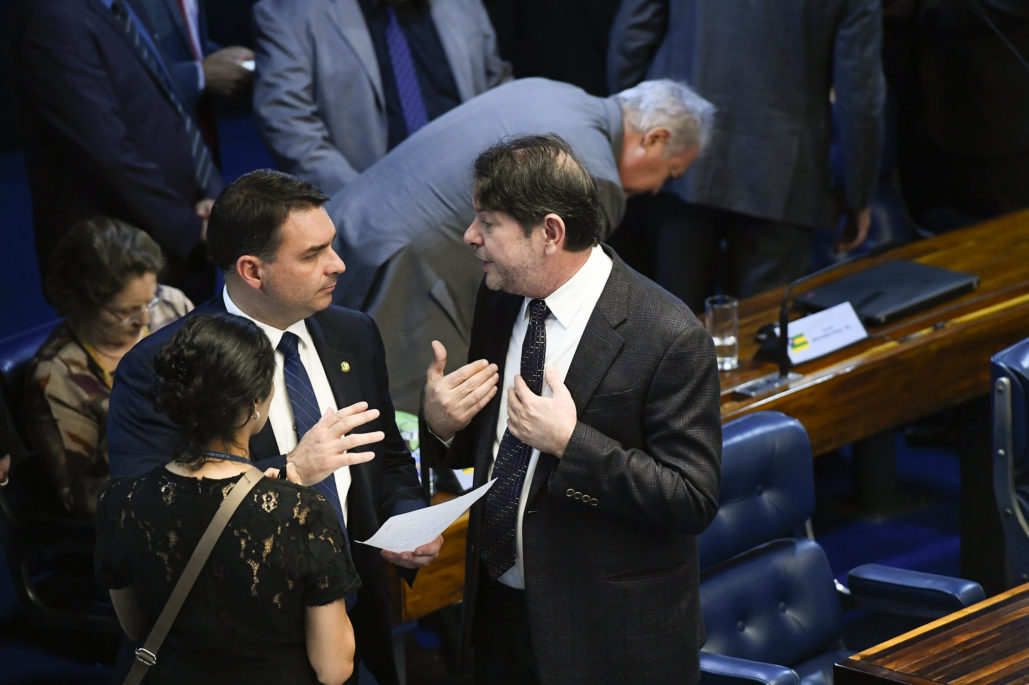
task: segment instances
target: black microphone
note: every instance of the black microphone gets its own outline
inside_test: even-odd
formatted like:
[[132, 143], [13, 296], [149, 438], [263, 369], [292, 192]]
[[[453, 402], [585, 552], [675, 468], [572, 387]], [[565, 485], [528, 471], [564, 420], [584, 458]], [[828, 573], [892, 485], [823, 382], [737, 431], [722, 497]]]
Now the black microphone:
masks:
[[766, 324], [759, 332], [759, 336], [764, 335], [755, 357], [760, 360], [776, 363], [779, 368], [779, 379], [787, 378], [792, 365], [789, 356], [789, 340], [788, 329], [790, 305], [790, 297], [794, 288], [843, 266], [884, 253], [907, 241], [894, 240], [875, 247], [865, 252], [845, 258], [796, 279], [788, 284], [782, 298], [779, 315], [779, 336], [772, 330], [767, 330], [775, 324]]

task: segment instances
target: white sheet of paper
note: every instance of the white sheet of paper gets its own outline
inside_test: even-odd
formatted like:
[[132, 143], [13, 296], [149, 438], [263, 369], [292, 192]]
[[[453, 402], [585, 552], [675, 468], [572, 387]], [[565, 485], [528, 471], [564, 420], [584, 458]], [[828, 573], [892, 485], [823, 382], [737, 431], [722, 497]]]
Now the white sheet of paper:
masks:
[[461, 496], [433, 506], [390, 517], [373, 536], [367, 540], [356, 542], [395, 552], [411, 551], [433, 540], [441, 534], [493, 485], [496, 478]]

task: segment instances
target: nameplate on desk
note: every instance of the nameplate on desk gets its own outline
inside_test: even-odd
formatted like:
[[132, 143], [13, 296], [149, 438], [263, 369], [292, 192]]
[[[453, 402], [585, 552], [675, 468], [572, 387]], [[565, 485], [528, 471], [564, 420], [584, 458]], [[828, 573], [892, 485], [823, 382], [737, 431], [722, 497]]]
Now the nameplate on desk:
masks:
[[867, 333], [850, 302], [844, 302], [840, 304], [796, 320], [790, 321], [788, 326], [789, 344], [788, 352], [791, 363], [797, 365], [820, 357], [867, 338]]

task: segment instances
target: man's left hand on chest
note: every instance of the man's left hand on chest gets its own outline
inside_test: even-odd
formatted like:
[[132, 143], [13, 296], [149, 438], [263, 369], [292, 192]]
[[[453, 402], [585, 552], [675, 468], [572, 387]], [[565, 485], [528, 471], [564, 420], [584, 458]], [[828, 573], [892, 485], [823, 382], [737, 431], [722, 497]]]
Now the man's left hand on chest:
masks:
[[508, 395], [508, 428], [513, 436], [542, 452], [561, 458], [569, 442], [577, 421], [577, 414], [574, 401], [555, 367], [549, 365], [545, 371], [545, 380], [552, 390], [552, 397], [542, 397], [532, 392], [520, 375], [516, 377]]

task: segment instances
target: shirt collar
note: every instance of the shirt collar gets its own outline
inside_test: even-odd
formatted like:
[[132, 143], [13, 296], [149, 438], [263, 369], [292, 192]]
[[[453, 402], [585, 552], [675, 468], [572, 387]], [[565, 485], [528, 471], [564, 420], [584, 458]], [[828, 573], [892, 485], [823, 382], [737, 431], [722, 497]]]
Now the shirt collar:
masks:
[[298, 336], [303, 343], [308, 346], [313, 346], [313, 341], [303, 319], [288, 326], [284, 331], [259, 321], [255, 319], [240, 309], [232, 300], [226, 288], [222, 288], [223, 302], [228, 313], [243, 317], [255, 323], [267, 336], [273, 348], [277, 347], [285, 330], [291, 332]]
[[[606, 283], [613, 262], [600, 246], [596, 245], [591, 248], [589, 257], [580, 269], [565, 283], [544, 299], [548, 308], [555, 318], [564, 328], [568, 328], [579, 311], [589, 303], [595, 302], [597, 297], [590, 297], [594, 294], [598, 295]], [[528, 317], [528, 304], [532, 298], [525, 297], [519, 315], [523, 318]]]

